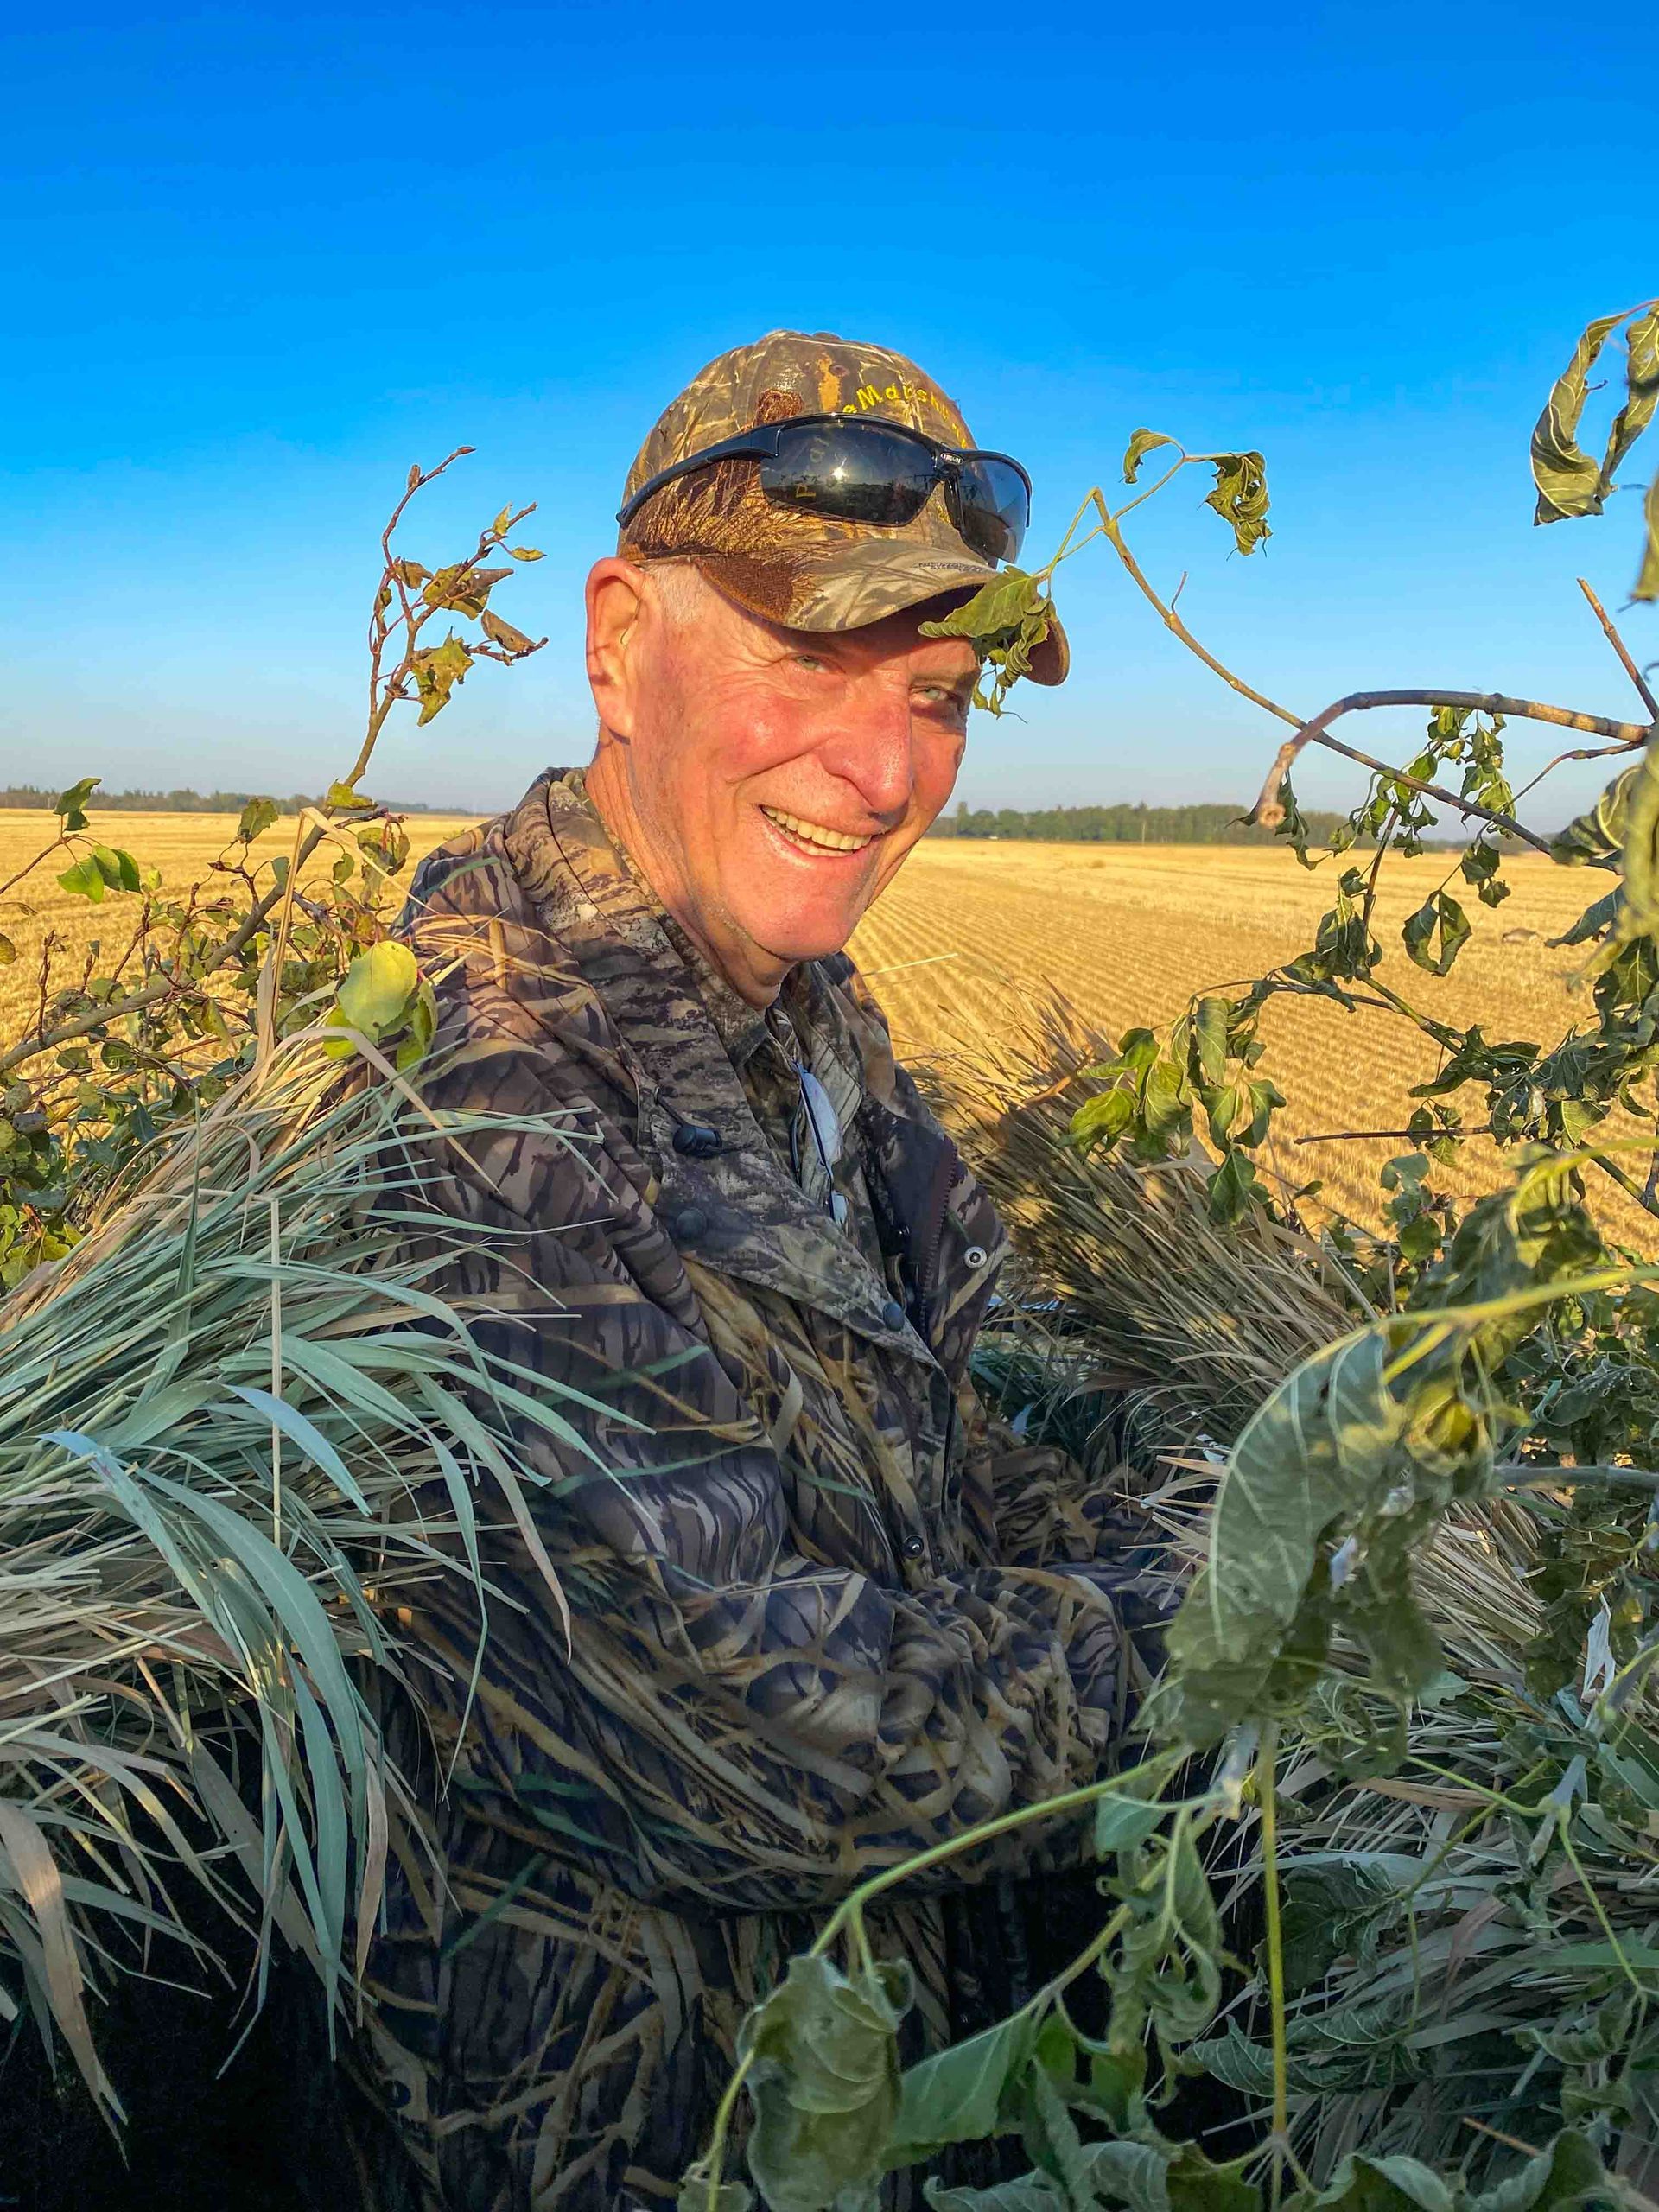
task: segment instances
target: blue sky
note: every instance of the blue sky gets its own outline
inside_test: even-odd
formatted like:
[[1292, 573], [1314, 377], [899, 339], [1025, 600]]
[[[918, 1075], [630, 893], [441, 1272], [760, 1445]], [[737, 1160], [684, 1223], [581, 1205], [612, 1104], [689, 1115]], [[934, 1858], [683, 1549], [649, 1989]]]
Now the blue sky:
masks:
[[[447, 554], [505, 499], [538, 499], [545, 561], [518, 577], [500, 609], [553, 642], [523, 670], [481, 671], [429, 730], [394, 724], [369, 782], [379, 792], [483, 807], [507, 801], [544, 762], [586, 758], [592, 732], [577, 629], [582, 574], [604, 549], [626, 463], [660, 405], [712, 354], [774, 326], [825, 328], [901, 347], [957, 396], [980, 440], [1020, 454], [1037, 479], [1039, 549], [1143, 423], [1200, 447], [1266, 453], [1276, 531], [1264, 558], [1238, 561], [1193, 481], [1137, 518], [1140, 551], [1201, 636], [1259, 685], [1306, 712], [1367, 684], [1493, 685], [1624, 715], [1633, 698], [1572, 583], [1580, 570], [1617, 606], [1636, 570], [1637, 496], [1601, 521], [1531, 530], [1529, 428], [1583, 322], [1659, 290], [1649, 8], [1607, 4], [1578, 17], [1531, 5], [1116, 8], [792, 10], [583, 4], [550, 9], [58, 9], [0, 35], [4, 443], [0, 446], [0, 779], [316, 788], [352, 758], [361, 729], [362, 632], [378, 525], [410, 462], [475, 446], [429, 502], [410, 550]], [[1020, 721], [977, 720], [960, 790], [975, 804], [1244, 796], [1257, 785], [1274, 731], [1184, 656], [1099, 550], [1074, 564], [1063, 596], [1077, 672], [1062, 692], [1027, 694]], [[1641, 658], [1659, 655], [1659, 615], [1637, 609], [1626, 626]], [[1338, 799], [1347, 778], [1320, 772], [1307, 795]]]

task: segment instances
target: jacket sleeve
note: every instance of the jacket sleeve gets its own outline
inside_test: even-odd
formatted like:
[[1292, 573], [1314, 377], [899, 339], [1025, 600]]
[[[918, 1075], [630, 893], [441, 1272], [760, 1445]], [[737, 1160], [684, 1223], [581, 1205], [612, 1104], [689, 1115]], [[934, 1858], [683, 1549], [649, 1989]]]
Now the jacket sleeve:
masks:
[[[512, 1032], [468, 990], [446, 1014], [446, 1061], [425, 1094], [436, 1109], [486, 1110], [501, 1124], [470, 1128], [464, 1147], [431, 1146], [429, 1191], [447, 1219], [442, 1288], [465, 1310], [474, 1335], [556, 1420], [515, 1424], [531, 1529], [498, 1507], [488, 1537], [489, 1634], [480, 1679], [467, 1694], [477, 1624], [458, 1602], [459, 1577], [436, 1586], [421, 1626], [442, 1681], [425, 1701], [467, 1732], [461, 1783], [642, 1900], [730, 1910], [820, 1907], [873, 1873], [994, 1815], [1096, 1777], [1111, 1761], [1130, 1688], [1114, 1575], [1085, 1561], [976, 1566], [911, 1588], [805, 1558], [791, 1545], [783, 1469], [759, 1421], [709, 1343], [682, 1260], [653, 1211], [652, 1175], [613, 1115], [591, 1103], [609, 1080], [603, 1041]], [[1023, 1863], [1025, 1838], [950, 1866], [952, 1884]], [[524, 1125], [563, 1106], [573, 1109], [569, 1133]], [[537, 1553], [556, 1576], [570, 1615], [568, 1634]]]

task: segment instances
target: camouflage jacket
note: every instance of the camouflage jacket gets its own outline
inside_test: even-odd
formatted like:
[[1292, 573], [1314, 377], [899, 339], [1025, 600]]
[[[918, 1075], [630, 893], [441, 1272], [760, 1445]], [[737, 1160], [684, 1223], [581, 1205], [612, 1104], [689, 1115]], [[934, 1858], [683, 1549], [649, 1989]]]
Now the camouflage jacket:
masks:
[[[378, 2184], [383, 2202], [477, 2211], [668, 2203], [705, 2138], [742, 2013], [855, 1882], [988, 1817], [1095, 1777], [1110, 1758], [1137, 1683], [1133, 1634], [1155, 1605], [1156, 1579], [1055, 1452], [995, 1441], [967, 1376], [967, 1359], [1006, 1249], [991, 1204], [893, 1058], [885, 1023], [844, 956], [801, 965], [763, 1017], [712, 976], [607, 838], [574, 773], [547, 773], [513, 810], [432, 855], [416, 874], [407, 928], [442, 982], [438, 1105], [570, 1114], [569, 1135], [467, 1139], [477, 1174], [451, 1160], [442, 1202], [475, 1233], [448, 1287], [519, 1366], [569, 1391], [569, 1445], [526, 1441], [545, 1484], [527, 1495], [535, 1532], [570, 1605], [569, 1638], [524, 1535], [509, 1522], [490, 1535], [490, 1639], [463, 1730], [476, 1624], [435, 1609], [415, 1624], [432, 1672], [417, 1688], [435, 1738], [426, 1773], [447, 1890], [411, 1859], [399, 1867], [372, 1967], [377, 2096], [395, 2112], [413, 2162]], [[1008, 1980], [1007, 1942], [964, 1910], [964, 1885], [988, 1895], [1033, 1847], [950, 1866], [947, 1894], [906, 1896], [872, 1924], [918, 1967], [914, 2048], [934, 2046]], [[820, 1077], [848, 1135], [834, 1172], [799, 1158], [798, 1057]]]

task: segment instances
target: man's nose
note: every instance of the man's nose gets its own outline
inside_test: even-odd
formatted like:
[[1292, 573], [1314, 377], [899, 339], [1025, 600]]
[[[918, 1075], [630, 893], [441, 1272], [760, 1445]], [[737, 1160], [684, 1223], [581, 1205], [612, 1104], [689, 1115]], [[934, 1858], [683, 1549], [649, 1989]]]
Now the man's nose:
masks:
[[906, 810], [914, 785], [912, 714], [908, 684], [898, 691], [886, 686], [859, 687], [847, 702], [834, 734], [820, 748], [820, 761], [830, 774], [852, 786], [870, 814], [891, 823]]

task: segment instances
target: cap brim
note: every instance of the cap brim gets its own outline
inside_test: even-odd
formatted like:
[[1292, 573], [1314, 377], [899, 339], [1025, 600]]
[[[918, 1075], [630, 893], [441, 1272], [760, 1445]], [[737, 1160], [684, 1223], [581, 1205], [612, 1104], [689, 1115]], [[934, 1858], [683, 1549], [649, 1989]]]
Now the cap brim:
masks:
[[[786, 627], [823, 632], [856, 630], [938, 598], [977, 591], [1001, 573], [991, 564], [893, 535], [791, 546], [786, 557], [700, 552], [689, 556], [721, 593], [751, 612]], [[1058, 618], [1051, 617], [1046, 636], [1033, 654], [1030, 680], [1051, 688], [1064, 682], [1069, 671], [1069, 645]]]

